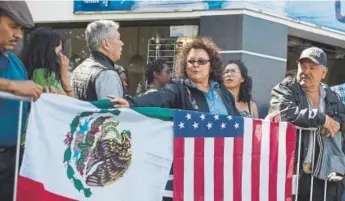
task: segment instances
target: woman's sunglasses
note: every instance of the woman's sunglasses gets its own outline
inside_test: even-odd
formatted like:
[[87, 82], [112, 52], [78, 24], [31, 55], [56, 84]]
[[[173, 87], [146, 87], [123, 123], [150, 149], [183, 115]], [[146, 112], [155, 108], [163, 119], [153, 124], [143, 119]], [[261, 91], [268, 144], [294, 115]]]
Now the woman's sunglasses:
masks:
[[0, 54], [0, 73], [1, 73], [6, 70], [9, 66], [10, 63], [8, 58], [8, 54], [5, 52], [1, 53]]
[[188, 63], [194, 65], [196, 63], [199, 65], [204, 65], [208, 63], [209, 62], [211, 61], [209, 60], [205, 60], [201, 59], [197, 60], [189, 59], [191, 60], [187, 60]]

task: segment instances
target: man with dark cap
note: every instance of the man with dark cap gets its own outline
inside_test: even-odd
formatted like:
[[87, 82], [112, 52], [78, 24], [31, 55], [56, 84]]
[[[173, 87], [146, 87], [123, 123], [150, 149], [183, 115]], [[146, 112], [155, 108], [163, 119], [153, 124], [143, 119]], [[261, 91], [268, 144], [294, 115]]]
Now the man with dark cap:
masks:
[[[39, 97], [43, 90], [43, 88], [31, 81], [27, 81], [27, 77], [25, 69], [22, 63], [16, 55], [12, 52], [16, 45], [17, 41], [23, 37], [23, 28], [34, 28], [34, 23], [27, 5], [24, 1], [0, 1], [0, 91], [6, 91], [17, 95], [26, 96], [32, 96], [35, 100]], [[0, 200], [5, 201], [11, 201], [13, 196], [16, 150], [18, 121], [19, 115], [19, 102], [17, 101], [0, 98], [0, 181]], [[23, 105], [22, 128], [26, 120], [28, 106], [25, 102]]]
[[[313, 134], [307, 131], [302, 131], [301, 142], [301, 151], [300, 168], [298, 196], [300, 200], [309, 200], [311, 181], [311, 175], [314, 175], [313, 201], [324, 201], [324, 185], [327, 180], [327, 192], [325, 197], [327, 201], [336, 201], [340, 200], [344, 191], [341, 180], [345, 174], [345, 158], [343, 146], [345, 127], [345, 107], [341, 102], [337, 94], [321, 81], [326, 77], [327, 71], [327, 57], [325, 53], [322, 49], [316, 47], [312, 47], [306, 49], [302, 52], [298, 61], [298, 66], [297, 75], [287, 77], [273, 88], [271, 92], [270, 108], [270, 112], [278, 112], [282, 121], [290, 122], [299, 127], [306, 128], [320, 128], [316, 134], [316, 142], [315, 147], [313, 144]], [[312, 154], [313, 146], [316, 154]], [[295, 163], [295, 170], [298, 167]], [[315, 164], [313, 169], [311, 164]]]

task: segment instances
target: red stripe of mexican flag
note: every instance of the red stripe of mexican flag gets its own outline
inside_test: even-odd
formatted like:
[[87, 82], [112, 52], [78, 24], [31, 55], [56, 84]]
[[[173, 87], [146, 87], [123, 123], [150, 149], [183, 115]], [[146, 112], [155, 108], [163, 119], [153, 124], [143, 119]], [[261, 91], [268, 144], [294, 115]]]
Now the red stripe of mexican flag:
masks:
[[29, 201], [27, 200], [34, 201], [44, 201], [42, 200], [49, 201], [76, 201], [76, 200], [61, 196], [50, 192], [46, 190], [45, 189], [43, 184], [41, 183], [28, 178], [27, 177], [19, 176], [18, 178], [18, 182], [17, 201]]

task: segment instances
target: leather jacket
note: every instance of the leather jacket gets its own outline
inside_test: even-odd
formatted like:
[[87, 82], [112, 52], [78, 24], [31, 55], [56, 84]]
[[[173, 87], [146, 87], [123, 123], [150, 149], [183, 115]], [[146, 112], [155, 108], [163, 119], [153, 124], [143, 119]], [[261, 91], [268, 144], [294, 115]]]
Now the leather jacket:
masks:
[[[345, 112], [345, 107], [341, 102], [337, 94], [330, 89], [327, 85], [322, 84], [325, 93], [324, 104], [325, 102], [324, 113], [318, 109], [309, 109], [307, 94], [304, 91], [295, 78], [290, 77], [285, 79], [274, 87], [271, 92], [270, 107], [270, 112], [276, 111], [280, 111], [282, 121], [290, 122], [299, 127], [305, 128], [322, 128], [325, 122], [327, 115], [337, 121], [340, 125], [340, 136], [332, 138], [321, 134], [319, 129], [316, 134], [316, 140], [314, 164], [315, 163], [313, 175], [322, 180], [315, 180], [318, 182], [313, 185], [319, 185], [324, 184], [324, 176], [333, 171], [339, 172], [343, 173], [345, 164], [344, 150]], [[300, 172], [299, 195], [309, 195], [310, 187], [310, 175], [303, 172], [303, 162], [307, 155], [310, 138], [309, 131], [304, 130], [301, 137]], [[294, 172], [297, 168], [298, 150], [299, 138], [296, 133], [296, 146]], [[334, 188], [338, 188], [340, 184], [329, 188], [327, 192], [335, 191]], [[323, 200], [323, 197], [317, 198], [313, 200]], [[342, 195], [337, 193], [338, 197]], [[319, 189], [323, 189], [321, 185]]]
[[327, 115], [331, 117], [340, 123], [340, 131], [343, 132], [345, 131], [345, 108], [340, 101], [339, 96], [328, 87], [325, 87], [326, 96], [325, 99], [325, 112], [321, 112], [321, 111], [317, 109], [309, 110], [307, 96], [295, 78], [290, 77], [285, 79], [274, 87], [271, 92], [270, 107], [270, 111], [280, 111], [282, 116], [282, 120], [290, 122], [297, 126], [305, 128], [315, 128], [323, 126]]

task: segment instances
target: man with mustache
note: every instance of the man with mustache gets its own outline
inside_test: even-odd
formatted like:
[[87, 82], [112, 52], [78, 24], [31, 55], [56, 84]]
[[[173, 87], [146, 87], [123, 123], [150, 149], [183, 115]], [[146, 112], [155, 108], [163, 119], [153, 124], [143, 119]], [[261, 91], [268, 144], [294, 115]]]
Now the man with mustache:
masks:
[[[307, 128], [320, 128], [316, 135], [316, 147], [313, 173], [311, 168], [313, 140], [312, 135], [308, 132], [302, 133], [301, 162], [301, 171], [299, 186], [299, 200], [309, 200], [311, 173], [315, 176], [314, 182], [313, 201], [323, 200], [324, 184], [328, 179], [331, 172], [335, 172], [341, 176], [345, 174], [345, 157], [342, 145], [345, 128], [345, 107], [341, 103], [338, 95], [334, 92], [325, 84], [321, 82], [327, 76], [327, 57], [325, 53], [322, 49], [316, 47], [312, 47], [306, 49], [302, 52], [298, 61], [298, 69], [296, 77], [290, 76], [286, 78], [272, 89], [271, 93], [270, 108], [270, 112], [278, 112], [282, 121], [287, 121], [292, 123], [297, 126]], [[334, 201], [339, 200], [344, 190], [340, 181], [342, 177], [337, 177], [338, 181], [328, 181], [327, 201]]]
[[21, 62], [16, 55], [12, 53], [19, 39], [23, 38], [23, 28], [34, 28], [34, 23], [31, 14], [25, 2], [23, 1], [0, 1], [0, 65], [0, 91], [8, 91], [17, 95], [28, 96], [32, 96], [35, 100], [39, 97], [43, 90], [43, 88], [36, 84], [31, 81], [26, 81], [25, 69]]
[[[23, 27], [28, 28], [34, 27], [34, 23], [30, 12], [25, 2], [23, 1], [0, 1], [0, 91], [6, 91], [17, 95], [26, 96], [31, 96], [36, 100], [41, 94], [44, 88], [36, 84], [31, 81], [27, 81], [27, 77], [25, 69], [22, 63], [16, 55], [12, 52], [16, 45], [17, 41], [23, 37]], [[12, 200], [14, 184], [14, 180], [16, 155], [17, 132], [19, 113], [19, 101], [4, 99], [0, 99], [0, 174], [0, 200], [8, 201]], [[26, 121], [27, 111], [27, 103], [23, 103], [22, 129]]]

